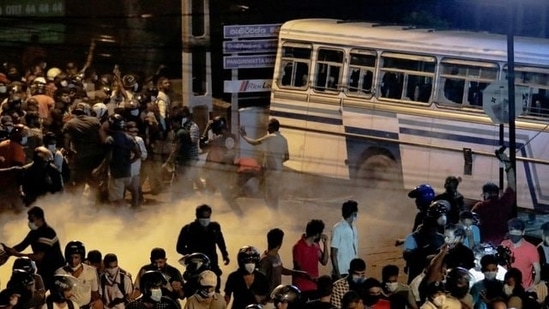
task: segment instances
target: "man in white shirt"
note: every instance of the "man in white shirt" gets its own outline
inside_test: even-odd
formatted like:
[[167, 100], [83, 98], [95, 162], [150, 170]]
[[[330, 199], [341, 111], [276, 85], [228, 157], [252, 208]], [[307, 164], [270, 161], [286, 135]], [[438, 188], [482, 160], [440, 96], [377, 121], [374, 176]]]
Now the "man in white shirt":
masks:
[[358, 214], [358, 203], [352, 200], [348, 200], [342, 204], [342, 215], [343, 219], [335, 225], [332, 230], [331, 241], [331, 249], [332, 275], [336, 280], [345, 276], [350, 263], [353, 259], [358, 258], [358, 232], [354, 222], [356, 221]]
[[98, 279], [95, 267], [83, 263], [85, 256], [85, 248], [82, 242], [78, 241], [70, 241], [65, 248], [65, 258], [67, 262], [67, 265], [58, 269], [54, 274], [64, 274], [71, 275], [77, 279], [78, 283], [72, 290], [72, 295], [70, 299], [74, 301], [82, 309], [97, 308], [101, 308], [103, 307], [98, 290]]
[[268, 123], [268, 134], [257, 139], [253, 139], [248, 137], [244, 127], [240, 127], [240, 134], [245, 141], [252, 145], [264, 145], [264, 153], [262, 161], [262, 166], [265, 171], [264, 179], [265, 181], [265, 200], [268, 206], [277, 210], [279, 201], [281, 179], [283, 167], [283, 163], [289, 159], [288, 143], [286, 138], [279, 132], [280, 124], [278, 120], [274, 118], [271, 118]]

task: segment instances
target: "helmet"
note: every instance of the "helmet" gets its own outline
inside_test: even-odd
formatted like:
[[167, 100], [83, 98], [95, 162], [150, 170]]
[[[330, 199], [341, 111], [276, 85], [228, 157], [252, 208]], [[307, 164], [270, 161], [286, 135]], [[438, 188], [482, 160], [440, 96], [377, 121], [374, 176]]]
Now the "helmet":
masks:
[[433, 219], [436, 219], [443, 215], [447, 214], [451, 207], [449, 202], [445, 200], [437, 200], [432, 203], [429, 207], [427, 211], [427, 216]]
[[420, 208], [426, 208], [433, 200], [435, 196], [435, 192], [433, 188], [428, 184], [422, 184], [418, 186], [413, 190], [408, 193], [408, 197], [417, 199], [416, 200], [416, 205]]
[[296, 286], [292, 285], [279, 285], [273, 290], [271, 294], [271, 298], [274, 302], [275, 306], [279, 304], [280, 302], [293, 303], [299, 301], [301, 294], [301, 292]]
[[92, 111], [95, 117], [96, 117], [99, 119], [103, 118], [108, 111], [108, 110], [107, 106], [103, 103], [97, 103], [92, 106]]
[[34, 284], [34, 275], [21, 269], [14, 269], [10, 278], [9, 282], [8, 282], [6, 287], [16, 289], [29, 287], [27, 286]]
[[258, 251], [255, 247], [251, 246], [245, 246], [241, 248], [240, 248], [238, 253], [237, 255], [237, 259], [239, 267], [243, 268], [245, 264], [249, 263], [253, 263], [257, 264], [258, 263], [260, 259], [260, 255]]
[[145, 94], [141, 93], [140, 93], [133, 95], [133, 99], [137, 100], [137, 103], [138, 101], [140, 105], [146, 104], [146, 103], [150, 102], [150, 97]]
[[218, 117], [215, 117], [211, 125], [212, 132], [215, 134], [221, 134], [224, 128], [225, 129], [227, 125], [226, 119], [225, 118], [221, 116], [216, 116]]
[[122, 83], [125, 89], [126, 88], [133, 88], [134, 91], [136, 91], [137, 86], [138, 86], [136, 77], [135, 76], [131, 74], [127, 74], [122, 77]]
[[151, 270], [144, 272], [140, 279], [139, 286], [140, 291], [145, 297], [149, 298], [151, 296], [150, 289], [157, 287], [161, 287], [167, 284], [167, 280], [165, 276], [160, 271], [156, 270]]
[[13, 109], [16, 108], [16, 104], [17, 105], [21, 106], [22, 102], [22, 98], [18, 95], [13, 95], [8, 98], [8, 106]]
[[73, 114], [78, 115], [90, 115], [90, 108], [89, 104], [81, 102], [79, 103], [78, 103], [72, 111]]
[[12, 268], [13, 271], [17, 270], [16, 269], [25, 271], [32, 274], [35, 274], [37, 270], [35, 262], [28, 257], [18, 257], [14, 262]]
[[61, 73], [61, 71], [60, 69], [56, 67], [52, 67], [47, 71], [46, 76], [49, 82], [50, 81], [54, 81], [57, 76]]
[[22, 124], [15, 124], [13, 127], [13, 128], [9, 135], [10, 140], [17, 142], [21, 142], [22, 138], [25, 134], [25, 126]]
[[487, 182], [489, 183], [484, 184], [482, 188], [482, 192], [485, 193], [499, 193], [499, 187], [495, 184], [491, 182]]
[[133, 98], [124, 103], [124, 108], [128, 110], [134, 110], [139, 108], [140, 107], [140, 103], [134, 98]]
[[125, 119], [119, 114], [114, 114], [110, 116], [109, 116], [108, 120], [109, 124], [109, 128], [112, 130], [124, 130], [126, 126]]
[[56, 274], [53, 278], [53, 288], [50, 292], [55, 301], [59, 302], [65, 300], [64, 292], [73, 289], [77, 284], [77, 279], [71, 275], [65, 274]]
[[193, 278], [197, 278], [204, 270], [210, 270], [210, 259], [205, 254], [201, 253], [192, 253], [183, 258], [180, 262], [185, 266], [185, 270], [183, 276], [186, 281]]
[[64, 255], [67, 262], [69, 262], [71, 255], [76, 254], [80, 254], [82, 261], [86, 260], [85, 259], [86, 253], [85, 247], [83, 243], [79, 241], [71, 241], [66, 245], [65, 249], [65, 253]]

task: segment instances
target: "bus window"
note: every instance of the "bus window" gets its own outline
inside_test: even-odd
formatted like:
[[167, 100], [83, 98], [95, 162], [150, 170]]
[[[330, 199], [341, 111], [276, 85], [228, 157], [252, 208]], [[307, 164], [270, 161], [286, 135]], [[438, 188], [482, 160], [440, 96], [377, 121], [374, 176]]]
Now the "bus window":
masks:
[[283, 87], [306, 88], [310, 65], [310, 60], [312, 48], [307, 45], [301, 45], [288, 43], [283, 45], [282, 50], [282, 55], [281, 68], [278, 79], [279, 85]]
[[318, 91], [338, 91], [341, 83], [341, 76], [343, 64], [343, 51], [337, 50], [324, 49], [320, 48], [318, 51], [318, 57], [316, 65], [314, 84], [314, 89]]
[[[523, 95], [522, 102], [524, 111], [523, 116], [549, 117], [549, 69], [530, 67], [517, 66], [515, 69], [515, 84], [518, 86], [528, 87], [529, 89], [528, 94]], [[504, 71], [505, 79], [507, 79], [507, 67], [504, 67]]]
[[445, 59], [441, 62], [440, 79], [440, 90], [437, 98], [437, 102], [443, 105], [455, 106], [458, 105], [478, 108], [482, 108], [482, 91], [493, 81], [497, 79], [498, 68], [497, 64], [476, 62], [456, 59]]
[[387, 53], [383, 53], [382, 57], [381, 80], [379, 97], [386, 98], [428, 103], [432, 93], [433, 82], [435, 67], [435, 57]]
[[375, 52], [352, 50], [351, 52], [348, 81], [347, 93], [353, 95], [371, 95], [373, 91], [373, 78], [376, 62], [376, 57]]

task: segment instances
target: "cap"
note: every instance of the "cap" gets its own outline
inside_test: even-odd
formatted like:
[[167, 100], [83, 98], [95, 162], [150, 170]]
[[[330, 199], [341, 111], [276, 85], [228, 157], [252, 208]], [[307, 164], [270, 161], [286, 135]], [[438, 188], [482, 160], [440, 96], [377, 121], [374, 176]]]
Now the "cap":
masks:
[[209, 270], [204, 270], [206, 271], [201, 272], [199, 276], [199, 282], [201, 286], [216, 286], [217, 284], [217, 276], [214, 272]]
[[525, 225], [523, 221], [517, 218], [511, 218], [507, 223], [507, 225], [509, 230], [524, 231], [525, 229]]

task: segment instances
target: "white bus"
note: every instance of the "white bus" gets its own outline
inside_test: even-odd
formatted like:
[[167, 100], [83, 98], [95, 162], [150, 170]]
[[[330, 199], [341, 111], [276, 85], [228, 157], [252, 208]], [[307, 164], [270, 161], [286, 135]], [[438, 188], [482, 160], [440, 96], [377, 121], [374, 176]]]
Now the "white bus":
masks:
[[[493, 124], [482, 109], [482, 91], [495, 80], [506, 80], [507, 62], [506, 36], [459, 31], [440, 31], [325, 19], [304, 19], [286, 22], [280, 29], [270, 106], [270, 115], [278, 118], [290, 142], [290, 160], [286, 166], [301, 172], [356, 181], [359, 185], [385, 180], [407, 189], [429, 182], [441, 194], [445, 178], [450, 175], [461, 176], [460, 193], [469, 198], [480, 199], [481, 186], [488, 181], [498, 183], [499, 163], [493, 153], [499, 146], [499, 125]], [[516, 37], [515, 42], [515, 83], [528, 89], [522, 100], [523, 112], [516, 120], [517, 164], [517, 196], [519, 208], [549, 213], [549, 40]], [[472, 165], [466, 166], [464, 149], [471, 149]]]

